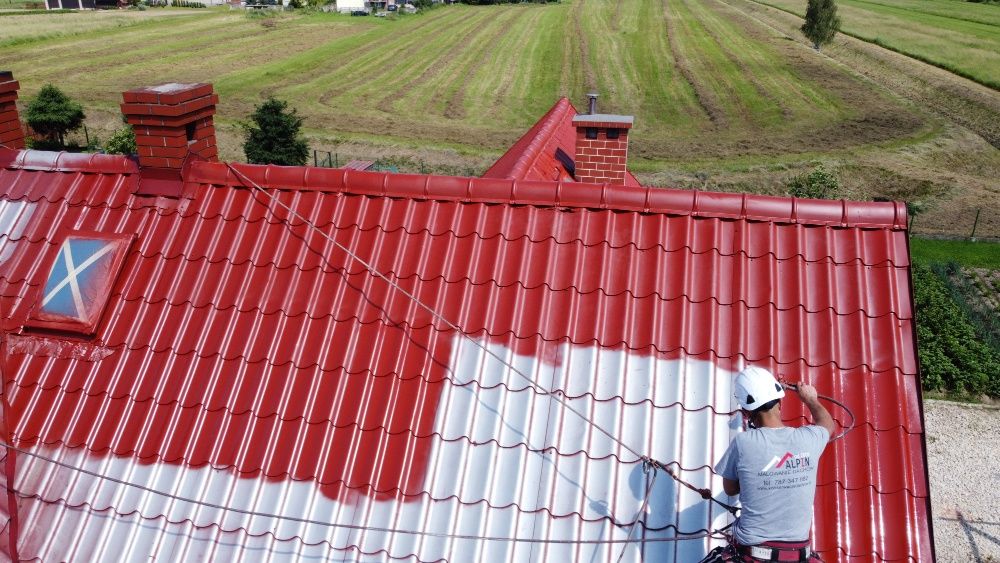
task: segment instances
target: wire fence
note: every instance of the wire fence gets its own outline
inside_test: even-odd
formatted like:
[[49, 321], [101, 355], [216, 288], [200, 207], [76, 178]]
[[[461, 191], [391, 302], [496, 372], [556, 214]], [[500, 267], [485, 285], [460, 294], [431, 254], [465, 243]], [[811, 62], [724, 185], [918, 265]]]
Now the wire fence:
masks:
[[921, 237], [954, 240], [985, 241], [1000, 242], [1000, 209], [979, 207], [960, 210], [949, 213], [936, 213], [929, 211], [909, 216], [909, 231], [911, 235], [917, 235]]

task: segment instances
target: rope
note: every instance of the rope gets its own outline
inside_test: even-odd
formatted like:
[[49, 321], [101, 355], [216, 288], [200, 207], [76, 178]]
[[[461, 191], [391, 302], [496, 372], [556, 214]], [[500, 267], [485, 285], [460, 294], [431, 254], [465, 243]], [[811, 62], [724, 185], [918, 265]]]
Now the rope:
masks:
[[10, 450], [68, 469], [120, 485], [135, 488], [159, 496], [204, 507], [255, 517], [268, 518], [318, 526], [368, 532], [379, 532], [389, 534], [398, 534], [450, 539], [513, 542], [535, 544], [587, 544], [591, 545], [660, 542], [675, 542], [706, 538], [718, 538], [718, 531], [688, 534], [683, 533], [667, 538], [638, 538], [634, 540], [630, 538], [601, 540], [530, 538], [461, 534], [358, 525], [322, 521], [292, 516], [231, 507], [171, 493], [106, 475], [57, 460], [41, 454], [2, 442], [2, 446]]
[[553, 392], [543, 389], [530, 378], [491, 350], [462, 331], [458, 325], [449, 320], [430, 306], [421, 301], [418, 296], [407, 290], [376, 269], [373, 265], [337, 241], [333, 237], [317, 227], [305, 217], [284, 203], [238, 170], [230, 163], [226, 163], [227, 167], [244, 183], [263, 194], [276, 204], [366, 268], [370, 274], [384, 281], [452, 330], [523, 379], [540, 395], [548, 396], [627, 451], [635, 456], [636, 460], [642, 460], [643, 455], [593, 421], [590, 417], [573, 407]]
[[[698, 488], [680, 478], [669, 465], [648, 457], [643, 459], [655, 467], [661, 468], [676, 481], [689, 489], [698, 493], [705, 500], [716, 503], [735, 516], [740, 511], [739, 507], [727, 504], [715, 498], [709, 489], [704, 489]], [[675, 461], [671, 463], [679, 466]]]
[[638, 511], [635, 516], [626, 537], [626, 542], [623, 546], [617, 561], [619, 563], [622, 561], [628, 546], [628, 540], [631, 540], [635, 528], [639, 521], [640, 516], [644, 513], [646, 508], [658, 475], [657, 466], [649, 463], [648, 458], [643, 458], [642, 463], [642, 470], [644, 475], [648, 476], [649, 471], [652, 470], [653, 474], [652, 482], [647, 481], [646, 493]]

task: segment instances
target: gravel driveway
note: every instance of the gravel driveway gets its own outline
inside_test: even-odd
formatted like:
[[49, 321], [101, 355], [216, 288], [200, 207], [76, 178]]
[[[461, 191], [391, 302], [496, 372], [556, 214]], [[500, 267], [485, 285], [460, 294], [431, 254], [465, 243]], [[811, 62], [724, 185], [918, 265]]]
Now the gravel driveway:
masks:
[[1000, 562], [1000, 407], [970, 405], [934, 400], [925, 400], [924, 404], [934, 532], [937, 560], [941, 563]]

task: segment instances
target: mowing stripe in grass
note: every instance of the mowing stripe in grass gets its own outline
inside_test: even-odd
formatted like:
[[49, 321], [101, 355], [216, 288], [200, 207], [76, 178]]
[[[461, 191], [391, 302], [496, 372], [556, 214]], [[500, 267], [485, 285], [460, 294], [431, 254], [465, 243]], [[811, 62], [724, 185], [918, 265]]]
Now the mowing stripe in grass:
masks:
[[759, 109], [759, 97], [753, 85], [740, 71], [714, 37], [706, 30], [714, 15], [700, 9], [698, 3], [685, 0], [672, 0], [670, 5], [677, 19], [676, 33], [680, 35], [683, 56], [688, 60], [691, 66], [693, 79], [712, 94], [719, 104], [729, 123], [738, 122], [750, 123], [752, 114]]
[[[426, 107], [431, 114], [453, 119], [459, 119], [465, 117], [464, 96], [464, 86], [483, 60], [487, 60], [499, 37], [525, 14], [525, 10], [506, 10], [493, 17], [485, 17], [463, 35], [455, 34], [455, 40], [439, 47], [441, 55], [437, 57], [438, 64], [430, 64], [417, 80], [399, 86], [399, 90], [407, 95], [401, 96], [390, 94], [389, 98], [398, 100], [397, 109], [405, 109], [411, 107]], [[453, 104], [460, 107], [450, 108]]]
[[433, 12], [427, 16], [396, 22], [379, 22], [385, 25], [364, 23], [357, 25], [365, 26], [357, 33], [343, 37], [338, 37], [295, 55], [262, 65], [252, 66], [237, 70], [216, 83], [220, 92], [237, 91], [263, 82], [276, 86], [278, 90], [291, 94], [304, 93], [313, 94], [318, 91], [324, 94], [345, 80], [345, 76], [360, 81], [371, 78], [368, 72], [375, 73], [380, 70], [374, 61], [393, 55], [384, 44], [385, 37], [404, 37], [427, 26], [434, 27], [440, 17]]
[[505, 121], [529, 125], [539, 118], [556, 100], [558, 93], [554, 90], [557, 80], [555, 63], [561, 59], [559, 34], [562, 30], [560, 18], [553, 17], [554, 13], [546, 14], [535, 5], [524, 8], [530, 12], [526, 20], [524, 29], [533, 31], [523, 34], [523, 42], [520, 46], [522, 58], [510, 58], [508, 66], [511, 70], [504, 73], [503, 79], [509, 83], [507, 103], [500, 102]]
[[[74, 18], [50, 18], [46, 16], [37, 16], [33, 18], [21, 18], [16, 23], [0, 28], [0, 47], [16, 47], [50, 43], [54, 40], [76, 37], [89, 38], [109, 35], [111, 31], [117, 32], [130, 32], [134, 30], [143, 30], [173, 23], [180, 19], [199, 19], [202, 14], [180, 13], [144, 19], [132, 18], [127, 15], [127, 19], [113, 19], [99, 12], [82, 13], [74, 12]], [[97, 25], [88, 25], [89, 21], [98, 17], [104, 18], [96, 21]], [[215, 16], [220, 12], [208, 12], [205, 16]], [[38, 21], [30, 21], [37, 17]]]

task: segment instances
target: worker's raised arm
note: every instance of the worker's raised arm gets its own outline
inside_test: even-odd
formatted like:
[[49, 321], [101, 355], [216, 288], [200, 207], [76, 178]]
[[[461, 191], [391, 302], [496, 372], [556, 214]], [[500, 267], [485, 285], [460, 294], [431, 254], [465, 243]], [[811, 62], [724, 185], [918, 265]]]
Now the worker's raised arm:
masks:
[[819, 402], [817, 392], [814, 386], [806, 384], [801, 384], [796, 388], [800, 398], [810, 411], [814, 421], [814, 424], [827, 429], [829, 436], [833, 436], [836, 428], [834, 420], [826, 408]]

